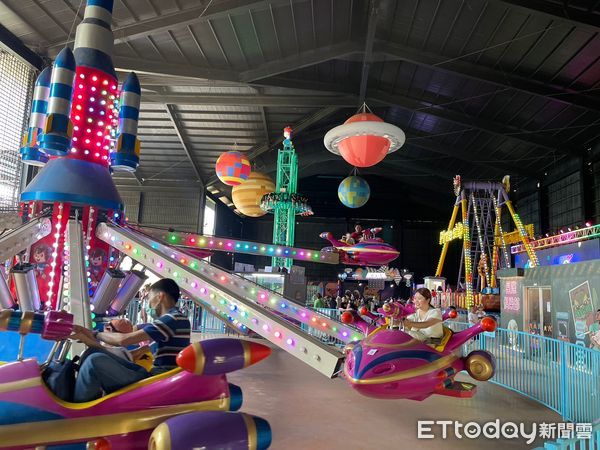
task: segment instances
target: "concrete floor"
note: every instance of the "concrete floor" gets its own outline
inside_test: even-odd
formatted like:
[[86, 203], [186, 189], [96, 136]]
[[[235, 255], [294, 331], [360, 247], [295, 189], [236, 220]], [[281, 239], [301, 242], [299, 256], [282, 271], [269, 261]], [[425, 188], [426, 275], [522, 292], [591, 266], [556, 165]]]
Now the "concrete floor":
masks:
[[[475, 421], [481, 423], [494, 420], [531, 423], [531, 421], [553, 423], [562, 422], [560, 416], [534, 401], [492, 384], [476, 382], [479, 390], [473, 399], [456, 399], [447, 397], [433, 396], [422, 402], [406, 400], [378, 400], [361, 396], [355, 392], [340, 378], [330, 380], [283, 351], [275, 348], [269, 358], [247, 369], [229, 374], [228, 379], [242, 388], [245, 397], [241, 411], [257, 415], [269, 421], [273, 431], [272, 450], [343, 450], [400, 449], [416, 447], [426, 449], [480, 449], [487, 445], [500, 446], [505, 450], [534, 448], [543, 441], [537, 440], [529, 446], [524, 440], [490, 440], [482, 438], [478, 440], [458, 439], [451, 437], [445, 440], [439, 438], [426, 440], [417, 439], [417, 420], [460, 420], [464, 422]], [[470, 380], [466, 374], [459, 379]], [[439, 426], [436, 433], [441, 434]]]

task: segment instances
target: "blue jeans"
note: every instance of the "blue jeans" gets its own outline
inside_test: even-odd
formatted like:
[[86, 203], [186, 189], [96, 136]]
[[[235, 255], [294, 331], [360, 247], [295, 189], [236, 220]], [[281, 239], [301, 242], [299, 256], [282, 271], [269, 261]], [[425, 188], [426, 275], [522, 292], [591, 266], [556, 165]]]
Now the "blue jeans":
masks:
[[81, 365], [75, 385], [74, 402], [84, 402], [93, 400], [101, 397], [103, 392], [110, 393], [128, 385], [134, 383], [150, 376], [150, 375], [143, 367], [116, 356], [99, 350], [90, 353], [86, 356]]

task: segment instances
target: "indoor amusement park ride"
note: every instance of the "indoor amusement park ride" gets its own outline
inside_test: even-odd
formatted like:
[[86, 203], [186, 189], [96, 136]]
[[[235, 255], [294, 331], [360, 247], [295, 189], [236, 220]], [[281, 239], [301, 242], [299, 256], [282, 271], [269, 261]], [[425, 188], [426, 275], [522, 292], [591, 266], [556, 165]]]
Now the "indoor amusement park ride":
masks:
[[[363, 345], [361, 328], [333, 320], [193, 255], [185, 246], [241, 252], [337, 264], [340, 254], [277, 245], [174, 233], [161, 239], [124, 225], [123, 204], [110, 175], [111, 171], [135, 171], [139, 162], [139, 142], [136, 136], [140, 101], [140, 87], [136, 76], [130, 73], [120, 89], [112, 63], [112, 0], [88, 0], [83, 21], [77, 28], [73, 53], [67, 47], [58, 54], [52, 69], [43, 70], [36, 83], [30, 125], [21, 153], [24, 163], [40, 167], [40, 171], [22, 193], [23, 224], [0, 237], [0, 259], [10, 262], [10, 283], [0, 276], [0, 337], [19, 336], [18, 359], [0, 367], [0, 448], [22, 449], [48, 445], [74, 444], [68, 448], [133, 448], [173, 449], [202, 448], [262, 449], [270, 446], [270, 428], [264, 420], [237, 412], [241, 405], [241, 389], [227, 383], [226, 374], [259, 361], [270, 354], [268, 346], [232, 339], [218, 339], [192, 344], [178, 355], [178, 369], [140, 381], [97, 400], [77, 405], [60, 399], [49, 390], [42, 379], [40, 363], [27, 355], [24, 344], [26, 340], [65, 341], [75, 324], [93, 328], [100, 317], [121, 314], [147, 277], [142, 272], [133, 270], [125, 274], [118, 269], [124, 255], [157, 275], [175, 279], [183, 291], [208, 311], [225, 318], [241, 331], [250, 329], [328, 377], [339, 374], [345, 355], [337, 347], [326, 344], [302, 330], [298, 323], [355, 346], [344, 370], [350, 384], [375, 386], [370, 367], [390, 382], [381, 392], [391, 392], [387, 398], [425, 398], [428, 393], [440, 393], [440, 386], [429, 383], [417, 394], [409, 387], [426, 372], [444, 385], [466, 365], [449, 350], [430, 349], [411, 340], [403, 332], [393, 329], [363, 330], [368, 336]], [[398, 348], [387, 359], [399, 357], [391, 368], [377, 361], [386, 348]], [[472, 336], [491, 326], [481, 325], [449, 341], [453, 350], [468, 332]], [[366, 346], [363, 362], [374, 356], [369, 368], [360, 365], [360, 345]], [[371, 396], [370, 387], [358, 391]]]
[[[394, 260], [398, 257], [399, 253], [396, 249], [389, 244], [384, 242], [382, 239], [374, 237], [362, 240], [357, 243], [351, 244], [335, 239], [331, 232], [325, 232], [321, 234], [321, 238], [328, 240], [333, 246], [324, 248], [323, 251], [335, 252], [339, 254], [339, 259], [340, 263], [350, 265], [373, 266], [383, 266]], [[381, 231], [381, 228], [371, 228], [372, 236]]]
[[[456, 333], [444, 326], [444, 333], [441, 339], [426, 343], [418, 340], [398, 329], [400, 321], [414, 312], [414, 307], [396, 302], [391, 302], [378, 309], [381, 316], [377, 316], [371, 313], [364, 306], [359, 313], [371, 319], [371, 324], [354, 311], [343, 312], [342, 319], [343, 323], [352, 323], [360, 329], [366, 337], [362, 341], [349, 343], [345, 348], [344, 375], [354, 390], [366, 396], [385, 399], [402, 399], [423, 400], [434, 394], [455, 397], [470, 398], [476, 393], [476, 386], [471, 383], [454, 380], [454, 376], [465, 369], [475, 380], [488, 381], [495, 373], [495, 361], [493, 355], [486, 351], [473, 351], [465, 357], [461, 356], [462, 346], [480, 332], [493, 332], [496, 328], [496, 321], [491, 317], [484, 317], [477, 325]], [[456, 317], [456, 311], [451, 310], [444, 313], [443, 320]]]
[[[511, 264], [509, 245], [521, 242], [530, 259], [530, 267], [538, 266], [538, 261], [531, 243], [534, 233], [532, 225], [524, 226], [519, 216], [516, 212], [508, 196], [510, 190], [509, 177], [505, 176], [501, 182], [481, 181], [462, 182], [460, 176], [456, 176], [453, 181], [454, 191], [456, 199], [447, 231], [440, 232], [441, 255], [437, 267], [434, 279], [441, 277], [445, 259], [450, 242], [455, 239], [463, 239], [458, 285], [465, 289], [467, 307], [473, 306], [475, 290], [487, 294], [498, 295], [497, 272], [499, 268], [509, 268]], [[502, 227], [502, 211], [507, 209], [516, 228], [515, 232], [505, 233]], [[461, 212], [461, 219], [457, 221], [459, 208]]]

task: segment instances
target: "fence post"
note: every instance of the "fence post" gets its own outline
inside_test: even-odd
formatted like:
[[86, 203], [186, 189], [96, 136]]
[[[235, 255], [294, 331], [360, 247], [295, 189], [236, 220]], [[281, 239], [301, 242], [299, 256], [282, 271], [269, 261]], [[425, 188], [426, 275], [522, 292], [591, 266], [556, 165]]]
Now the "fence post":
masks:
[[567, 417], [568, 400], [567, 391], [567, 351], [565, 343], [562, 339], [559, 343], [560, 349], [560, 388], [561, 402], [560, 413], [564, 421]]

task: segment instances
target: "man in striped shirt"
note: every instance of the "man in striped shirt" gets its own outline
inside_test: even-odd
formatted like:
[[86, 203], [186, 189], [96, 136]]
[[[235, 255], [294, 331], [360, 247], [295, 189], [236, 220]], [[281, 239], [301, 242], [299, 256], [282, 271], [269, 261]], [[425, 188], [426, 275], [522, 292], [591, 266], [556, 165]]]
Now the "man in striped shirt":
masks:
[[176, 367], [176, 355], [190, 343], [191, 326], [189, 320], [175, 307], [181, 293], [178, 286], [173, 279], [162, 279], [151, 285], [148, 302], [148, 315], [155, 318], [154, 323], [142, 325], [136, 332], [124, 333], [93, 332], [83, 327], [75, 326], [71, 338], [79, 340], [93, 348], [101, 348], [100, 342], [115, 346], [128, 346], [151, 340], [156, 343], [155, 360], [150, 373], [138, 365], [100, 350], [91, 354], [83, 361], [76, 381], [74, 398], [74, 402], [85, 402], [101, 397], [102, 392], [109, 393], [153, 375], [161, 373]]

